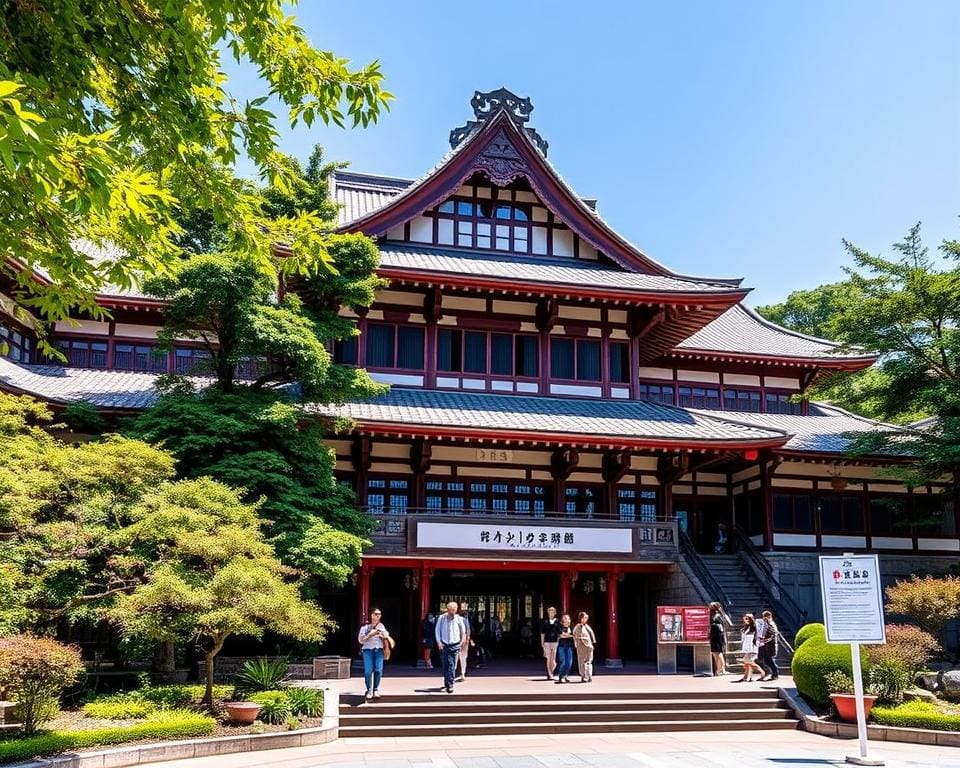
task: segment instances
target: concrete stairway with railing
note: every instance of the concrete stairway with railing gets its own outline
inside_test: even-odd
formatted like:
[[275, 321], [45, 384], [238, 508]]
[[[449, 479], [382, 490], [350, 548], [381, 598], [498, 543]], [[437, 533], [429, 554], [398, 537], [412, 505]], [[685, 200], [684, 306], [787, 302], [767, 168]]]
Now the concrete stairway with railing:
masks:
[[521, 693], [484, 693], [386, 694], [381, 698], [367, 703], [359, 696], [342, 697], [339, 712], [339, 738], [422, 736], [535, 734], [554, 733], [638, 732], [796, 729], [798, 724], [792, 711], [773, 689], [752, 687], [748, 690], [655, 692], [588, 692], [579, 687], [574, 695], [545, 695], [541, 692]]
[[[791, 642], [796, 629], [786, 624], [783, 618], [777, 615], [777, 606], [772, 604], [767, 591], [761, 583], [753, 570], [736, 554], [702, 554], [698, 555], [716, 581], [722, 588], [729, 602], [727, 609], [733, 625], [728, 631], [728, 667], [735, 669], [742, 669], [740, 662], [740, 635], [739, 628], [744, 614], [751, 613], [758, 619], [763, 610], [773, 611], [781, 636]], [[785, 643], [780, 642], [777, 662], [781, 669], [789, 668], [792, 656]]]

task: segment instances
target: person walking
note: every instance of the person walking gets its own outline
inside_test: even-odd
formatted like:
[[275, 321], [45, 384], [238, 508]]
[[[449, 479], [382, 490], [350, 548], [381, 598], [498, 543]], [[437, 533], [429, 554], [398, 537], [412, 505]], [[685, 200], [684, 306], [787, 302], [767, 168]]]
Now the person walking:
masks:
[[579, 670], [581, 681], [585, 683], [592, 682], [592, 678], [595, 644], [596, 646], [596, 634], [589, 624], [589, 615], [585, 612], [580, 612], [578, 616], [578, 622], [572, 633], [574, 638]]
[[471, 620], [467, 605], [466, 603], [459, 603], [459, 612], [466, 634], [466, 639], [458, 652], [457, 663], [459, 670], [458, 674], [455, 679], [461, 682], [465, 681], [470, 648], [473, 643], [471, 637], [472, 633]]
[[432, 652], [435, 640], [435, 634], [436, 616], [430, 611], [423, 619], [421, 627], [421, 639], [422, 657], [424, 665], [427, 669], [433, 669], [432, 658]]
[[726, 674], [725, 655], [727, 647], [725, 615], [719, 602], [709, 603], [710, 619], [710, 649], [714, 665], [714, 674], [718, 676]]
[[779, 669], [776, 662], [776, 658], [779, 648], [779, 631], [771, 611], [767, 610], [762, 612], [763, 628], [758, 634], [758, 652], [757, 661], [762, 671], [763, 675], [760, 680], [762, 682], [766, 680], [777, 680], [779, 676]]
[[555, 607], [551, 606], [547, 608], [547, 618], [541, 622], [540, 636], [546, 668], [547, 680], [553, 680], [557, 664], [558, 641], [561, 624]]
[[757, 627], [753, 614], [748, 613], [743, 616], [742, 624], [740, 629], [741, 633], [744, 673], [742, 677], [732, 682], [752, 682], [754, 669], [757, 665], [756, 662], [758, 646], [757, 641]]
[[567, 614], [563, 614], [560, 621], [556, 654], [558, 660], [556, 684], [569, 683], [568, 673], [572, 667], [575, 645], [571, 617]]
[[457, 614], [458, 606], [457, 602], [451, 601], [446, 605], [446, 612], [438, 618], [435, 628], [435, 640], [441, 655], [441, 664], [443, 672], [444, 690], [448, 693], [453, 693], [457, 660], [462, 648], [467, 647], [469, 634], [462, 616]]
[[383, 671], [384, 653], [385, 643], [389, 643], [392, 647], [393, 642], [386, 628], [380, 621], [382, 612], [376, 607], [370, 613], [368, 622], [361, 626], [358, 636], [358, 640], [361, 644], [366, 692], [364, 699], [368, 701], [381, 696], [379, 689]]

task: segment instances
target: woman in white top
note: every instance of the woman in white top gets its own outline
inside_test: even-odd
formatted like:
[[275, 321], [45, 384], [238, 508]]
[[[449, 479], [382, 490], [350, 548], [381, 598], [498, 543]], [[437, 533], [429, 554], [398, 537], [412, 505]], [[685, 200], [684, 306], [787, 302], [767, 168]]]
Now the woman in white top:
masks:
[[757, 626], [753, 615], [749, 613], [744, 615], [741, 630], [744, 676], [733, 682], [752, 682], [753, 670], [757, 666], [756, 662], [758, 650], [757, 633]]
[[364, 675], [366, 688], [365, 699], [370, 700], [381, 696], [379, 688], [383, 673], [384, 651], [384, 643], [389, 641], [389, 633], [384, 625], [380, 622], [381, 611], [375, 607], [370, 613], [369, 621], [360, 628], [358, 639], [361, 645], [364, 665]]

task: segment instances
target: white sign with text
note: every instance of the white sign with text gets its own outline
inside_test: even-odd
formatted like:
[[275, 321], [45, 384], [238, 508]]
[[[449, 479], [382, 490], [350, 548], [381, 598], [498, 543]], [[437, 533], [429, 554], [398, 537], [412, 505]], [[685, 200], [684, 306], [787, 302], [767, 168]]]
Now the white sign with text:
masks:
[[844, 555], [839, 556], [823, 556], [819, 558], [824, 617], [828, 643], [885, 644], [884, 613], [877, 555]]
[[633, 551], [633, 530], [629, 528], [592, 528], [543, 525], [517, 525], [490, 523], [462, 524], [418, 521], [416, 527], [416, 547], [425, 549], [510, 550], [600, 553], [619, 553], [628, 554]]

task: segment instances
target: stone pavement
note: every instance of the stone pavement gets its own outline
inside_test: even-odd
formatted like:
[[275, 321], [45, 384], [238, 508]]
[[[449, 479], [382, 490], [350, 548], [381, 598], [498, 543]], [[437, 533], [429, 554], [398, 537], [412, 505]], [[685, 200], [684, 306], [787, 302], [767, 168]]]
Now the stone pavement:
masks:
[[[153, 764], [153, 768], [311, 768], [317, 765], [332, 768], [552, 768], [563, 766], [614, 768], [821, 768], [844, 765], [844, 756], [857, 753], [857, 741], [832, 739], [798, 731], [760, 732], [716, 732], [689, 734], [610, 734], [486, 737], [458, 737], [456, 732], [441, 740], [430, 738], [343, 739], [321, 746], [228, 755], [191, 760]], [[870, 756], [882, 758], [890, 768], [960, 768], [960, 749], [898, 743], [870, 742]]]

